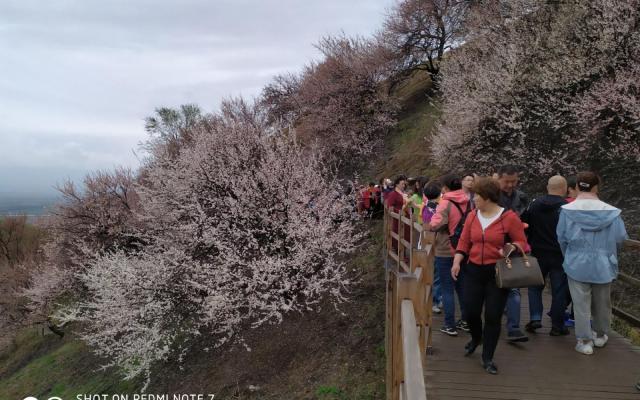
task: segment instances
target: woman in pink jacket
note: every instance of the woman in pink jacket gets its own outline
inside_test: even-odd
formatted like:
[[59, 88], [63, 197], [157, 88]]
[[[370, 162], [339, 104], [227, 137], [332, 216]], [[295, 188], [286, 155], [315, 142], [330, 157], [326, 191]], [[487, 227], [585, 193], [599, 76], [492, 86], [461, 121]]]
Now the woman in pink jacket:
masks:
[[[465, 320], [462, 298], [462, 276], [460, 275], [457, 281], [453, 281], [451, 274], [456, 245], [461, 234], [464, 221], [470, 207], [469, 197], [462, 187], [462, 182], [459, 176], [451, 174], [442, 178], [442, 188], [443, 196], [430, 223], [431, 230], [436, 232], [435, 245], [435, 267], [440, 279], [440, 284], [445, 317], [444, 324], [441, 328], [441, 332], [451, 336], [457, 336], [457, 329], [468, 331], [468, 326]], [[458, 299], [461, 309], [461, 318], [456, 324], [455, 315], [455, 303], [454, 290], [458, 295]]]

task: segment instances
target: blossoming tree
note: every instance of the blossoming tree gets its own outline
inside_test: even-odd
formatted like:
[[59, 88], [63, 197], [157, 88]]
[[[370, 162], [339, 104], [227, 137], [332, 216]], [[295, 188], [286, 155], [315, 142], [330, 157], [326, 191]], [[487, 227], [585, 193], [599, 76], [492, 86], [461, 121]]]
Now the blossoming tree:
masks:
[[[148, 373], [155, 362], [173, 357], [181, 358], [197, 335], [211, 335], [219, 346], [233, 338], [241, 338], [243, 329], [281, 321], [286, 313], [307, 311], [328, 296], [335, 302], [341, 301], [351, 281], [344, 265], [344, 255], [353, 252], [360, 237], [352, 220], [351, 201], [321, 157], [309, 149], [303, 152], [292, 140], [292, 134], [268, 123], [264, 109], [237, 100], [224, 102], [220, 114], [203, 116], [188, 127], [189, 140], [179, 141], [172, 134], [170, 148], [155, 136], [149, 154], [135, 183], [136, 206], [127, 211], [133, 222], [119, 221], [118, 226], [133, 226], [134, 235], [125, 235], [117, 231], [116, 238], [136, 237], [135, 247], [126, 241], [109, 239], [96, 251], [86, 247], [78, 256], [74, 276], [84, 291], [73, 305], [56, 308], [55, 319], [60, 322], [82, 322], [80, 334], [109, 364], [123, 367], [128, 378]], [[83, 233], [96, 241], [104, 231], [97, 222], [89, 220]], [[113, 205], [103, 200], [95, 204], [114, 221], [121, 214], [111, 215]], [[83, 210], [94, 204], [91, 198], [78, 197]], [[31, 289], [34, 299], [42, 298], [37, 287]], [[50, 271], [65, 271], [66, 265], [56, 265]]]
[[521, 164], [526, 179], [540, 187], [546, 177], [555, 173], [571, 174], [580, 169], [595, 169], [603, 174], [611, 196], [636, 196], [628, 191], [629, 183], [621, 169], [640, 168], [640, 146], [638, 89], [640, 52], [640, 5], [638, 1], [548, 2], [529, 0], [520, 0], [509, 2], [484, 2], [470, 21], [469, 35], [465, 44], [451, 52], [443, 66], [442, 75], [443, 109], [442, 121], [432, 149], [436, 160], [445, 168], [464, 167], [487, 173], [501, 163]]

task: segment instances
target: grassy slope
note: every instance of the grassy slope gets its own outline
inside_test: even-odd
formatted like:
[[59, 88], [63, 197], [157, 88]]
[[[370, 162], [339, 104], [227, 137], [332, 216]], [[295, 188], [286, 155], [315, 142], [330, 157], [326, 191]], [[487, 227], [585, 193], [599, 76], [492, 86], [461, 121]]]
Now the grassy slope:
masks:
[[75, 398], [76, 393], [126, 393], [134, 390], [136, 382], [120, 380], [114, 371], [97, 373], [96, 369], [101, 365], [99, 359], [92, 355], [86, 345], [82, 342], [67, 335], [63, 339], [51, 334], [43, 335], [35, 329], [29, 329], [21, 333], [13, 342], [10, 348], [0, 354], [0, 399], [24, 398], [27, 394], [39, 398], [56, 395], [65, 398]]
[[430, 152], [430, 139], [435, 128], [435, 122], [439, 113], [439, 100], [430, 96], [431, 87], [429, 79], [425, 74], [419, 73], [398, 88], [397, 93], [403, 105], [397, 126], [393, 130], [385, 142], [384, 154], [381, 161], [374, 166], [368, 178], [392, 178], [401, 172], [409, 176], [427, 176], [432, 177], [439, 174], [438, 170], [431, 165]]
[[[251, 349], [250, 353], [241, 345], [220, 351], [208, 353], [197, 351], [189, 355], [182, 371], [170, 365], [159, 367], [146, 393], [215, 393], [217, 398], [252, 399], [384, 399], [384, 274], [380, 264], [382, 222], [373, 220], [369, 243], [351, 263], [350, 267], [360, 280], [350, 295], [350, 301], [340, 306], [341, 315], [330, 305], [325, 305], [321, 312], [302, 315], [291, 315], [282, 325], [261, 327], [246, 334], [246, 343]], [[24, 398], [27, 394], [38, 398], [55, 395], [65, 398], [75, 398], [78, 393], [98, 394], [137, 393], [141, 387], [140, 382], [122, 381], [115, 370], [97, 371], [101, 363], [82, 342], [67, 335], [63, 340], [54, 335], [42, 335], [33, 328], [22, 333], [8, 350], [0, 354], [0, 399]], [[250, 392], [249, 385], [261, 387], [257, 392]]]
[[[382, 227], [380, 221], [372, 221], [369, 243], [349, 265], [362, 281], [353, 288], [349, 302], [340, 306], [342, 315], [327, 305], [321, 312], [289, 316], [281, 325], [260, 327], [247, 333], [246, 340], [250, 353], [241, 345], [209, 353], [197, 351], [189, 355], [182, 371], [170, 365], [158, 367], [147, 393], [216, 393], [216, 398], [249, 399], [384, 399], [384, 274], [380, 264]], [[32, 329], [22, 333], [8, 350], [0, 354], [0, 399], [22, 398], [28, 394], [40, 398], [53, 395], [72, 399], [79, 393], [139, 393], [140, 382], [122, 381], [115, 370], [96, 372], [101, 362], [83, 343], [68, 334], [63, 340], [53, 335], [42, 336]], [[383, 160], [368, 171], [368, 178], [390, 177], [400, 172], [412, 175], [436, 174], [429, 166], [428, 138], [431, 132], [436, 108], [426, 96], [430, 86], [424, 76], [417, 76], [398, 90], [404, 106], [398, 125], [387, 140]], [[260, 387], [257, 391], [249, 391], [249, 385]]]

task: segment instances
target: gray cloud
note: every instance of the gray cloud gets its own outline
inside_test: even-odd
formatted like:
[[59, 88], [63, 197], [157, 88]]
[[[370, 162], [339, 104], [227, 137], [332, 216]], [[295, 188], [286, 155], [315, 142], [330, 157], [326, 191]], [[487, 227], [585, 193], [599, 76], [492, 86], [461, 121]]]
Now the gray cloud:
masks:
[[157, 107], [196, 103], [208, 110], [214, 110], [222, 98], [233, 95], [254, 96], [276, 74], [299, 69], [319, 54], [312, 46], [322, 35], [341, 32], [367, 35], [379, 28], [385, 11], [395, 1], [345, 0], [213, 0], [57, 1], [51, 2], [18, 0], [0, 2], [0, 54], [4, 55], [0, 67], [0, 192], [25, 191], [49, 191], [54, 184], [66, 178], [78, 179], [89, 171], [123, 164], [135, 167], [138, 162], [132, 151], [145, 136], [143, 120]]

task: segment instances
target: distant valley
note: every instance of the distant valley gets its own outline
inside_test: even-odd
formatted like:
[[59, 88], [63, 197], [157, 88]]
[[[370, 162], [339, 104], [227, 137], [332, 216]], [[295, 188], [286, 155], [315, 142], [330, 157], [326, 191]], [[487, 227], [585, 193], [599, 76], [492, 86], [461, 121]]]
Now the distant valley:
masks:
[[45, 215], [49, 213], [52, 206], [59, 200], [58, 196], [50, 194], [26, 194], [0, 193], [0, 215], [20, 215], [25, 214], [31, 216]]

